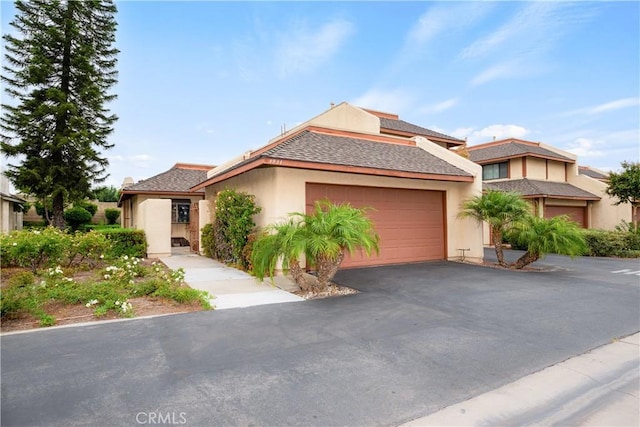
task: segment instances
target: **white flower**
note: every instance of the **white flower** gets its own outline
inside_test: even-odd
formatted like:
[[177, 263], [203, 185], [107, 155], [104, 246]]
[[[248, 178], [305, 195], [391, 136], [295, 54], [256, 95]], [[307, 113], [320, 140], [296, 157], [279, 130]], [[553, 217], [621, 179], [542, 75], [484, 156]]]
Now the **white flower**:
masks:
[[124, 255], [123, 259], [126, 260], [128, 260], [128, 258], [129, 260], [128, 255]]
[[115, 304], [116, 305], [120, 306], [118, 305], [120, 305], [120, 301], [116, 301]]
[[134, 284], [134, 282], [135, 281], [131, 280], [130, 279], [129, 284]]
[[90, 302], [89, 304], [88, 302], [85, 306], [88, 308], [92, 307], [91, 306]]
[[15, 242], [11, 245], [13, 246], [17, 246], [17, 243]]
[[109, 274], [105, 274], [104, 277], [105, 281], [106, 280], [110, 279], [111, 276]]
[[104, 255], [102, 253], [100, 256], [100, 259], [104, 259]]

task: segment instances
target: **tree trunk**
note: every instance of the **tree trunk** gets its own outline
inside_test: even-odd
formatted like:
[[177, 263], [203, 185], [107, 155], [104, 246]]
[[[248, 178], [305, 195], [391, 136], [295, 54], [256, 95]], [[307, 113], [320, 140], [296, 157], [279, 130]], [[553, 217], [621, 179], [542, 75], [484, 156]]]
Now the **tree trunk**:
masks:
[[58, 193], [53, 199], [52, 208], [52, 220], [51, 224], [55, 227], [61, 230], [65, 230], [64, 209], [64, 198], [62, 193]]
[[341, 252], [338, 256], [334, 258], [326, 256], [319, 256], [316, 260], [317, 271], [318, 277], [318, 283], [317, 292], [321, 292], [326, 290], [330, 284], [333, 278], [337, 272], [341, 263], [344, 258], [344, 253]]
[[503, 238], [501, 230], [495, 227], [491, 227], [492, 239], [494, 243], [495, 253], [496, 251], [497, 260], [500, 266], [507, 267], [507, 265], [504, 259], [502, 239]]
[[523, 255], [511, 265], [511, 267], [517, 269], [521, 269], [526, 266], [538, 260], [540, 255], [535, 253], [531, 253], [528, 251]]
[[291, 276], [296, 284], [300, 287], [302, 291], [306, 292], [310, 290], [310, 287], [305, 278], [304, 273], [302, 269], [298, 260], [290, 260], [290, 269], [289, 269]]

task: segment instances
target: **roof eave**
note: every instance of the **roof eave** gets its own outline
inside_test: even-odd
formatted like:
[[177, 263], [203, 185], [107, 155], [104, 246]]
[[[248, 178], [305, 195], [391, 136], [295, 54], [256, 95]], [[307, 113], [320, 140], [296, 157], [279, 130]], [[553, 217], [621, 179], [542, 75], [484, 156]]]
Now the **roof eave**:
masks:
[[526, 157], [530, 157], [541, 158], [541, 159], [558, 161], [566, 163], [575, 163], [575, 160], [566, 158], [561, 158], [550, 156], [546, 156], [538, 154], [530, 153], [522, 153], [524, 154], [519, 154], [507, 156], [493, 158], [482, 160], [470, 160], [476, 163], [482, 165], [486, 164], [490, 164], [507, 160]]
[[260, 157], [253, 161], [209, 179], [193, 187], [192, 190], [200, 189], [226, 180], [256, 168], [264, 166], [281, 167], [339, 172], [394, 177], [416, 179], [445, 181], [458, 182], [473, 182], [474, 177], [470, 175], [452, 175], [402, 171], [365, 167], [313, 162], [266, 157]]

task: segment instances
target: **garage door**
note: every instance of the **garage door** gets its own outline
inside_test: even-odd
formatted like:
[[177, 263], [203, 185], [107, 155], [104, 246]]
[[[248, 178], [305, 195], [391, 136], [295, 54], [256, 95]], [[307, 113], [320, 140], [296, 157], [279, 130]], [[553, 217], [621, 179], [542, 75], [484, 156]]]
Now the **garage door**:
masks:
[[586, 211], [586, 207], [579, 207], [557, 206], [545, 206], [544, 210], [544, 214], [545, 218], [550, 218], [561, 215], [568, 215], [572, 220], [576, 222], [581, 226], [586, 228], [587, 224], [586, 220], [587, 218]]
[[356, 253], [352, 256], [346, 255], [342, 267], [354, 267], [445, 259], [444, 192], [434, 191], [351, 186], [307, 183], [306, 188], [306, 212], [312, 211], [315, 200], [328, 199], [335, 203], [347, 202], [356, 207], [371, 207], [375, 209], [368, 214], [381, 238], [379, 255], [373, 254], [370, 258], [362, 253]]

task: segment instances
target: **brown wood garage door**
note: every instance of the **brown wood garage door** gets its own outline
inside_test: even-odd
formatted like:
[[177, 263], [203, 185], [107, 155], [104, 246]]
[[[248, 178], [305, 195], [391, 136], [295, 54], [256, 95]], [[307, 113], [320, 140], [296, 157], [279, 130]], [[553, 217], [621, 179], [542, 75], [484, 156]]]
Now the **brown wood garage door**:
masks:
[[572, 220], [576, 222], [581, 226], [587, 228], [587, 222], [586, 207], [553, 206], [545, 206], [544, 211], [544, 218], [550, 218], [561, 215], [568, 215]]
[[381, 239], [380, 244], [380, 254], [368, 257], [362, 253], [357, 253], [352, 256], [346, 255], [342, 267], [354, 267], [401, 263], [445, 259], [444, 192], [434, 191], [385, 188], [321, 184], [308, 184], [306, 186], [306, 212], [312, 211], [315, 200], [328, 199], [336, 203], [347, 202], [356, 207], [370, 207], [375, 208], [369, 214]]

